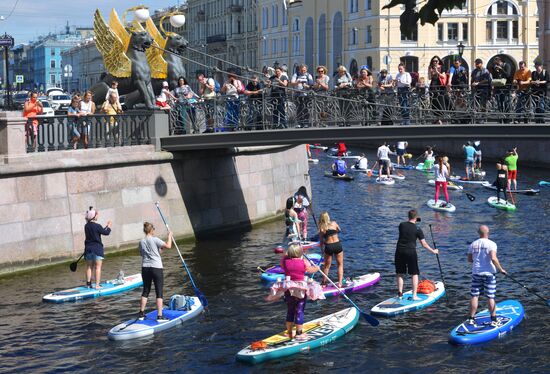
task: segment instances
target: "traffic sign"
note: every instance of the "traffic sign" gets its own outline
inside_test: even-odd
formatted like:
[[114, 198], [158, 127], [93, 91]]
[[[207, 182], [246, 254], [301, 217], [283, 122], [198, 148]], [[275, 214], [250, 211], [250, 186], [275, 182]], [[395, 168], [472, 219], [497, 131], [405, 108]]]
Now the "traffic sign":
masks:
[[385, 55], [383, 58], [383, 60], [384, 64], [388, 65], [391, 64], [392, 59], [390, 55]]
[[16, 83], [24, 83], [24, 76], [22, 75], [16, 75], [15, 78]]
[[5, 34], [2, 36], [0, 36], [0, 47], [5, 47], [9, 48], [14, 46], [14, 39], [12, 36]]

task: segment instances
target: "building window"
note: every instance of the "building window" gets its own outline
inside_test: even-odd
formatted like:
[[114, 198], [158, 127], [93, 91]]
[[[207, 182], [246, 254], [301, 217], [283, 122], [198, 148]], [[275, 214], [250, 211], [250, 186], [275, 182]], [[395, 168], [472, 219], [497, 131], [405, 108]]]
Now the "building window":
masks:
[[358, 0], [349, 0], [350, 8], [350, 13], [354, 13], [358, 12]]
[[514, 39], [518, 39], [519, 35], [518, 25], [518, 21], [513, 21], [512, 24], [512, 38]]
[[55, 49], [53, 48], [50, 49], [50, 54], [51, 56], [55, 56]]
[[273, 5], [272, 8], [272, 27], [277, 27], [278, 25], [278, 7], [277, 5]]
[[496, 38], [504, 40], [504, 39], [508, 39], [508, 22], [506, 21], [497, 21], [496, 34]]
[[276, 55], [277, 53], [277, 40], [275, 39], [273, 40], [272, 41], [272, 52], [271, 50], [272, 55]]
[[463, 41], [467, 41], [468, 39], [468, 23], [462, 23], [462, 39]]
[[492, 23], [491, 21], [487, 21], [486, 24], [486, 39], [487, 41], [491, 41], [493, 37], [492, 28]]
[[450, 41], [458, 41], [458, 23], [448, 23], [447, 26], [447, 40]]
[[369, 69], [372, 70], [374, 69], [373, 65], [372, 58], [371, 56], [367, 56], [366, 61], [366, 63]]
[[283, 9], [282, 16], [282, 24], [283, 26], [288, 25], [287, 11]]
[[292, 30], [295, 31], [299, 31], [300, 29], [299, 23], [299, 19], [296, 18], [293, 23], [293, 27]]
[[401, 34], [401, 41], [418, 41], [418, 27], [417, 25], [414, 31], [413, 29], [412, 35], [408, 36], [402, 33]]
[[268, 42], [269, 41], [265, 40], [263, 42], [263, 54], [266, 55], [268, 54]]
[[443, 35], [444, 37], [443, 28], [444, 25], [440, 23], [440, 24], [436, 25], [438, 26], [438, 41], [443, 41]]
[[282, 47], [281, 49], [284, 54], [288, 53], [288, 37], [284, 37], [282, 40]]
[[507, 15], [508, 13], [508, 3], [505, 1], [500, 1], [496, 3], [496, 14], [499, 15]]
[[50, 60], [50, 68], [55, 69], [56, 67], [56, 60]]
[[268, 17], [269, 18], [268, 8], [264, 8], [262, 14], [262, 23], [263, 29], [267, 29], [268, 27], [269, 21]]
[[365, 0], [365, 10], [371, 10], [372, 8], [372, 0]]
[[366, 34], [365, 36], [366, 44], [371, 44], [372, 42], [372, 26], [370, 25], [369, 24], [366, 28]]
[[536, 38], [539, 38], [540, 33], [539, 22], [537, 19], [536, 24]]
[[352, 45], [357, 45], [357, 41], [358, 37], [357, 38], [358, 30], [356, 27], [353, 27], [350, 31], [349, 36], [350, 36], [349, 40], [349, 44]]
[[54, 78], [56, 78], [55, 74], [50, 74], [50, 83], [51, 85], [55, 85], [56, 81], [56, 79]]

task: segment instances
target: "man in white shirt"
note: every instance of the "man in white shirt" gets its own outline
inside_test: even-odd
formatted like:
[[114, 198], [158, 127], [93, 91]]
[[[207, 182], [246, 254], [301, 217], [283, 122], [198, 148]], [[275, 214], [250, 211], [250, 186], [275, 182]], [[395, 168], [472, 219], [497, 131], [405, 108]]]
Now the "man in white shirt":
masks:
[[408, 146], [408, 142], [404, 141], [400, 141], [398, 142], [397, 143], [396, 149], [397, 157], [397, 163], [398, 167], [400, 165], [400, 161], [402, 161], [404, 167], [406, 165], [405, 156], [404, 156], [406, 152], [406, 147]]
[[382, 173], [385, 165], [386, 174], [388, 179], [392, 177], [390, 177], [391, 162], [389, 156], [390, 154], [394, 155], [395, 153], [391, 152], [390, 148], [388, 147], [386, 142], [385, 142], [378, 148], [377, 153], [377, 155], [379, 167], [379, 178], [382, 179]]
[[355, 168], [361, 170], [365, 170], [365, 172], [368, 168], [368, 160], [363, 152], [360, 155], [360, 159], [356, 161], [355, 166]]
[[308, 73], [308, 69], [307, 65], [303, 64], [299, 66], [298, 70], [292, 77], [290, 82], [290, 86], [296, 90], [295, 92], [297, 104], [297, 117], [298, 127], [309, 127], [309, 118], [308, 101], [307, 92], [311, 89], [314, 84], [313, 77]]
[[405, 66], [401, 62], [398, 66], [398, 72], [395, 79], [396, 87], [397, 85], [398, 96], [401, 108], [402, 118], [402, 125], [410, 125], [410, 119], [409, 96], [412, 79], [411, 75], [405, 71]]
[[476, 313], [478, 305], [478, 299], [481, 291], [484, 291], [484, 295], [488, 298], [489, 310], [492, 322], [491, 326], [497, 326], [495, 297], [496, 289], [496, 280], [495, 273], [498, 271], [506, 275], [506, 272], [502, 267], [497, 257], [497, 247], [496, 243], [489, 239], [489, 228], [485, 225], [481, 225], [478, 230], [480, 238], [470, 244], [468, 251], [468, 260], [472, 265], [472, 276], [470, 310], [468, 321], [469, 324], [474, 325], [475, 321], [474, 317]]

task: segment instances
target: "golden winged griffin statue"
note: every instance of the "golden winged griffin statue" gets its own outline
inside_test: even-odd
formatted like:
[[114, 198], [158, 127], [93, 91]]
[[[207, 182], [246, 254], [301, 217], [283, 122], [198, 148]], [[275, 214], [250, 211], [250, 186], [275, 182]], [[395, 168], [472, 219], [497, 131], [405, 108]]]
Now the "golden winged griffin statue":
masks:
[[103, 57], [106, 73], [102, 76], [102, 80], [91, 88], [97, 105], [102, 104], [113, 81], [117, 81], [119, 94], [125, 96], [125, 106], [130, 109], [139, 104], [144, 104], [147, 109], [155, 109], [155, 93], [159, 93], [162, 88], [162, 82], [167, 80], [171, 88], [175, 88], [179, 77], [185, 77], [186, 72], [180, 56], [187, 46], [187, 41], [179, 35], [174, 33], [167, 33], [165, 38], [150, 18], [146, 22], [146, 30], [139, 22], [134, 21], [125, 27], [120, 20], [117, 13], [114, 9], [110, 12], [109, 23], [105, 21], [99, 10], [96, 10], [94, 17], [94, 29], [97, 48]]

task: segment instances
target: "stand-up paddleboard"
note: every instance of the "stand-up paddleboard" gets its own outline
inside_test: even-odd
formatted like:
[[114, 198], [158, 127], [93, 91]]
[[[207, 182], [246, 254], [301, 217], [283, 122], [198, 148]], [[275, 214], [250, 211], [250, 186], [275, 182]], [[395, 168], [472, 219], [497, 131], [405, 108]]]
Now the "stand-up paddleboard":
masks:
[[433, 172], [433, 164], [432, 167], [427, 169], [425, 168], [424, 167], [424, 163], [418, 163], [415, 169], [420, 171]]
[[350, 175], [342, 175], [344, 176], [336, 175], [336, 176], [331, 173], [333, 172], [326, 172], [325, 171], [324, 176], [327, 177], [339, 180], [348, 181], [353, 181], [354, 179], [354, 177]]
[[365, 173], [372, 172], [372, 170], [367, 168], [368, 169], [365, 169], [357, 168], [356, 165], [352, 165], [350, 168], [350, 170], [357, 172], [361, 172]]
[[411, 165], [399, 165], [396, 163], [392, 163], [392, 167], [396, 169], [411, 170], [415, 169], [415, 166]]
[[[463, 186], [458, 185], [451, 181], [448, 181], [447, 184], [447, 189], [450, 190], [463, 190]], [[431, 179], [427, 182], [431, 185], [435, 185], [435, 180]]]
[[[355, 155], [347, 155], [345, 156], [340, 156], [342, 159], [357, 160], [361, 158], [361, 156]], [[328, 154], [327, 156], [330, 158], [335, 159], [339, 158], [340, 157], [334, 154]]]
[[375, 181], [377, 184], [390, 185], [396, 184], [395, 183], [395, 179], [391, 178], [383, 178], [378, 177]]
[[397, 297], [397, 296], [384, 301], [378, 304], [371, 309], [371, 314], [376, 315], [386, 316], [388, 317], [424, 308], [434, 303], [445, 294], [445, 288], [442, 282], [435, 282], [435, 291], [429, 294], [416, 294], [421, 300], [412, 300], [412, 291], [409, 291], [403, 294], [401, 298]]
[[455, 212], [457, 207], [450, 203], [445, 204], [445, 200], [438, 200], [437, 202], [433, 199], [431, 199], [427, 201], [427, 206], [436, 211], [447, 212]]
[[125, 277], [121, 280], [116, 279], [107, 281], [100, 284], [101, 288], [100, 289], [90, 288], [82, 286], [61, 291], [54, 292], [44, 296], [43, 301], [59, 303], [74, 301], [90, 298], [94, 298], [102, 296], [112, 295], [130, 290], [134, 288], [142, 286], [143, 283], [141, 274], [135, 274], [130, 276]]
[[[372, 273], [366, 274], [346, 280], [340, 289], [346, 293], [351, 293], [356, 292], [370, 286], [374, 285], [380, 281], [380, 273], [376, 272], [377, 273]], [[341, 294], [339, 290], [331, 284], [330, 284], [323, 288], [323, 292], [325, 297], [337, 296]]]
[[550, 182], [546, 181], [539, 181], [539, 186], [550, 186]]
[[[258, 267], [259, 271], [263, 269], [260, 276], [262, 281], [267, 282], [275, 282], [279, 279], [285, 279], [284, 269], [279, 265], [274, 266], [267, 266], [264, 268]], [[322, 260], [322, 256], [319, 254], [309, 254], [308, 257], [315, 265], [319, 265]]]
[[478, 180], [472, 179], [474, 180], [465, 179], [465, 177], [453, 176], [452, 175], [449, 179], [455, 182], [461, 183], [472, 184], [480, 184], [487, 183], [487, 181], [485, 180]]
[[[308, 250], [321, 247], [320, 246], [320, 242], [318, 241], [292, 241], [288, 243], [300, 244], [303, 250]], [[274, 248], [274, 252], [281, 252], [280, 248], [282, 248], [282, 252], [287, 249], [283, 245], [279, 245]]]
[[315, 164], [319, 163], [319, 159], [308, 158], [308, 162], [311, 163]]
[[504, 199], [500, 199], [495, 196], [493, 196], [488, 198], [487, 203], [491, 206], [498, 209], [509, 211], [515, 211], [516, 207], [513, 203], [509, 202], [508, 202]]
[[[509, 190], [505, 191], [508, 192], [517, 194], [532, 195], [536, 195], [540, 193], [540, 189], [521, 189], [519, 190]], [[497, 190], [496, 186], [493, 185], [489, 182], [484, 182], [486, 183], [482, 183], [482, 186], [489, 189], [493, 190]]]
[[303, 325], [303, 333], [299, 338], [289, 339], [285, 331], [278, 334], [254, 343], [239, 351], [236, 357], [238, 361], [243, 361], [255, 364], [269, 360], [281, 358], [303, 352], [308, 352], [313, 349], [323, 346], [332, 342], [348, 333], [358, 323], [359, 317], [359, 313], [356, 308], [348, 308], [340, 311], [312, 321], [308, 322]]
[[484, 170], [476, 169], [474, 171], [474, 176], [480, 177], [484, 177], [486, 176], [486, 172]]
[[[400, 180], [404, 180], [407, 178], [403, 175], [401, 175], [390, 173], [391, 179]], [[376, 170], [372, 172], [372, 175], [377, 176], [378, 176], [379, 172]], [[384, 173], [383, 175], [385, 175]]]
[[163, 308], [163, 314], [169, 320], [157, 322], [157, 309], [146, 314], [145, 319], [140, 321], [136, 319], [129, 320], [114, 327], [107, 333], [110, 340], [127, 340], [146, 337], [153, 335], [162, 331], [176, 326], [200, 314], [203, 308], [198, 297], [181, 296], [185, 301], [180, 306], [173, 309], [167, 308]]
[[453, 344], [466, 345], [484, 343], [501, 337], [507, 334], [521, 322], [524, 316], [524, 309], [521, 303], [515, 300], [506, 300], [496, 304], [497, 326], [492, 326], [490, 315], [488, 310], [483, 310], [475, 315], [475, 324], [471, 325], [466, 321], [454, 328], [450, 333], [449, 342]]
[[328, 149], [328, 147], [314, 144], [315, 145], [310, 144], [309, 146], [311, 149], [315, 149], [326, 150]]

